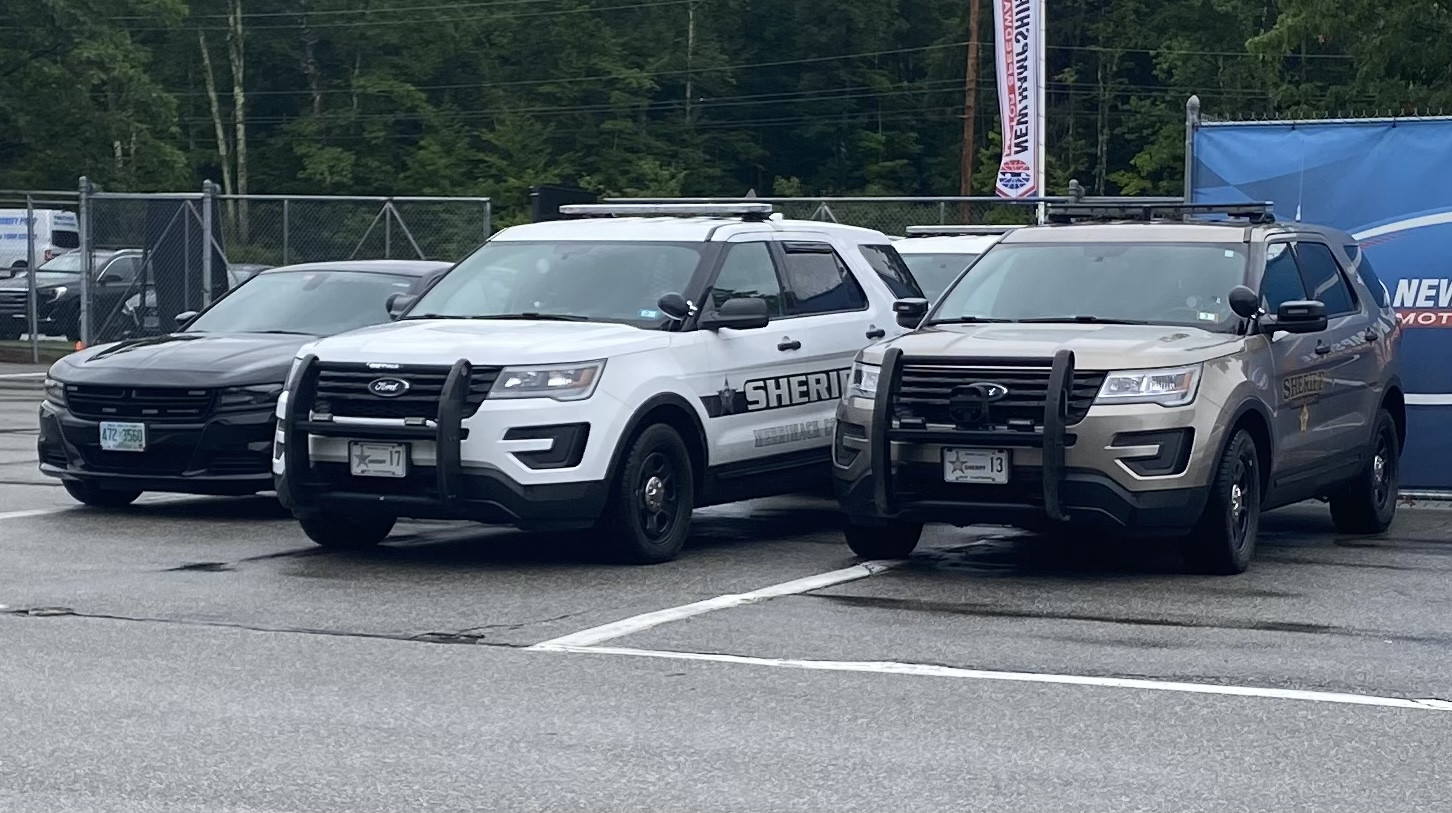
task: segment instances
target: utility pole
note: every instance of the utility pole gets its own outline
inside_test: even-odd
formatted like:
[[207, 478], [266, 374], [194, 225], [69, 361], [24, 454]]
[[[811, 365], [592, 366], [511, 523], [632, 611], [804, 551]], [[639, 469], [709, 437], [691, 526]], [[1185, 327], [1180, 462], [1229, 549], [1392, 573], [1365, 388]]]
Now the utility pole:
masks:
[[691, 121], [693, 88], [692, 75], [693, 60], [695, 45], [696, 19], [695, 12], [696, 4], [694, 0], [688, 3], [688, 23], [686, 61], [685, 108], [685, 117], [688, 123]]
[[[963, 140], [960, 173], [960, 195], [966, 197], [972, 194], [973, 168], [976, 137], [975, 129], [976, 119], [976, 104], [978, 92], [980, 0], [969, 0], [969, 23], [965, 85]], [[969, 207], [965, 202], [963, 208], [966, 221]]]

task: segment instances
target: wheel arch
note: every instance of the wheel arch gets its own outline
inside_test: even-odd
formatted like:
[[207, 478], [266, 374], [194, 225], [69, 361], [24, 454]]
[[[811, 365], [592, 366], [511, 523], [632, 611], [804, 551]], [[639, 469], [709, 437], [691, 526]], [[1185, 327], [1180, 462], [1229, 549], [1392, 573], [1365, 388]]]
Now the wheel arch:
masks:
[[1404, 451], [1407, 434], [1407, 421], [1405, 397], [1400, 380], [1393, 379], [1387, 386], [1381, 402], [1381, 408], [1389, 412], [1395, 425], [1398, 436], [1399, 452]]
[[1250, 434], [1255, 443], [1261, 470], [1260, 478], [1263, 496], [1268, 490], [1271, 483], [1272, 467], [1276, 452], [1272, 428], [1274, 424], [1269, 410], [1259, 401], [1247, 400], [1236, 409], [1229, 422], [1225, 443], [1228, 444], [1236, 432], [1243, 429]]
[[697, 494], [701, 492], [709, 459], [705, 427], [699, 414], [682, 395], [667, 392], [653, 396], [640, 405], [632, 415], [616, 442], [607, 476], [607, 482], [614, 483], [626, 451], [643, 430], [652, 425], [660, 423], [670, 426], [678, 432], [684, 441], [691, 459], [693, 483]]

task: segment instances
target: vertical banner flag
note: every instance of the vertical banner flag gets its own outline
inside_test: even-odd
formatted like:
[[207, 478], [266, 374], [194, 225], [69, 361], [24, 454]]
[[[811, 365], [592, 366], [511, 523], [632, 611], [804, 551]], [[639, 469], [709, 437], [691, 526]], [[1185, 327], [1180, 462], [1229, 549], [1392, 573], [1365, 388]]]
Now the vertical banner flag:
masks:
[[1002, 132], [1003, 151], [995, 188], [999, 196], [1009, 198], [1026, 198], [1041, 194], [1042, 164], [1042, 80], [1044, 44], [1043, 19], [1043, 0], [994, 0], [994, 12], [998, 94]]

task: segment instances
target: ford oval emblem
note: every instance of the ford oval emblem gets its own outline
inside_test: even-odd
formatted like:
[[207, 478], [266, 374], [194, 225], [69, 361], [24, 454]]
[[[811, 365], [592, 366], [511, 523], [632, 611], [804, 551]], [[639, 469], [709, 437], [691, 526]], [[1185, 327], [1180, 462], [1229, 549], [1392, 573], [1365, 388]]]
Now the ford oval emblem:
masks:
[[988, 401], [998, 401], [1005, 397], [1008, 393], [1008, 389], [1003, 385], [996, 383], [984, 383], [979, 385]]
[[411, 387], [408, 381], [397, 378], [379, 378], [370, 382], [367, 386], [368, 391], [375, 396], [387, 398], [397, 397], [406, 393]]

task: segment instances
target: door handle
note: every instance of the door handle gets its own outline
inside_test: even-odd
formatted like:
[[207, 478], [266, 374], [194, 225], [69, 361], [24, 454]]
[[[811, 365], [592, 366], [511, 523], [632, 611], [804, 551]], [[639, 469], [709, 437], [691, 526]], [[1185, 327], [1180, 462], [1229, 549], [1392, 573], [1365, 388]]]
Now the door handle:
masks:
[[1320, 355], [1328, 354], [1331, 350], [1330, 346], [1318, 341], [1318, 343], [1314, 350], [1315, 354]]
[[797, 340], [786, 339], [777, 345], [779, 351], [799, 350], [801, 347], [801, 342]]
[[885, 330], [877, 327], [870, 327], [870, 328], [865, 335], [867, 339], [879, 339], [885, 337]]

